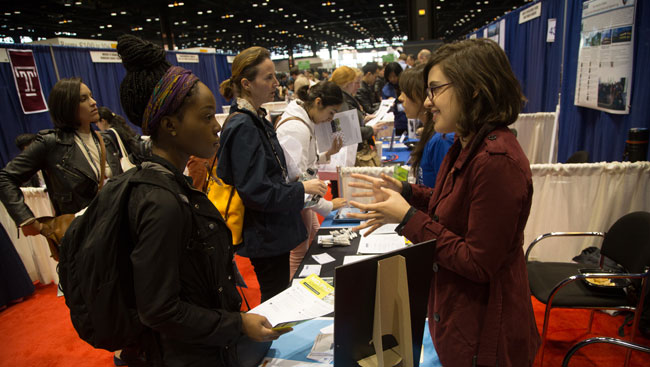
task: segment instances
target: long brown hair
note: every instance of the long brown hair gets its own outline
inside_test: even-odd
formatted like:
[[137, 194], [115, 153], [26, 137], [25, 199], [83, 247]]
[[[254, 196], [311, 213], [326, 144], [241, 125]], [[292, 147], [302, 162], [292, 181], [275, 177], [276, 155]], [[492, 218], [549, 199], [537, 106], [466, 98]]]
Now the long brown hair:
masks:
[[[424, 67], [421, 64], [413, 68], [409, 68], [402, 72], [400, 76], [399, 83], [400, 90], [411, 100], [421, 107], [417, 115], [425, 108], [423, 106], [426, 96], [424, 80], [422, 76]], [[409, 163], [412, 171], [417, 178], [418, 172], [426, 144], [435, 133], [432, 121], [432, 117], [430, 111], [425, 111], [426, 118], [423, 122], [423, 132], [418, 142], [413, 149], [410, 156]]]
[[428, 83], [428, 75], [433, 66], [438, 65], [444, 74], [453, 85], [453, 90], [460, 104], [460, 114], [456, 126], [460, 137], [466, 137], [473, 133], [475, 134], [470, 145], [470, 152], [473, 152], [476, 148], [491, 131], [498, 127], [507, 126], [515, 122], [523, 104], [526, 100], [521, 91], [520, 85], [512, 70], [506, 55], [497, 43], [488, 39], [469, 39], [445, 45], [436, 50], [424, 69], [423, 76], [425, 87]]
[[270, 52], [265, 48], [256, 46], [245, 49], [237, 55], [233, 61], [232, 68], [232, 74], [230, 78], [221, 83], [220, 88], [220, 92], [226, 99], [230, 100], [237, 95], [241, 97], [244, 92], [240, 82], [245, 78], [251, 81], [257, 76], [258, 70], [257, 66], [267, 59], [270, 59]]

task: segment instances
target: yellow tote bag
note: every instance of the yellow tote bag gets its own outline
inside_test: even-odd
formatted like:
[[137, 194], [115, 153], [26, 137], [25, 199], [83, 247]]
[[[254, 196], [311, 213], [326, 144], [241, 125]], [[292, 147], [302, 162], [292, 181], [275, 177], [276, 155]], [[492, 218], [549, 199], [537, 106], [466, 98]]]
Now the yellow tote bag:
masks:
[[208, 175], [206, 193], [209, 199], [218, 209], [232, 233], [233, 245], [238, 245], [242, 243], [243, 239], [242, 233], [244, 220], [244, 205], [234, 186], [227, 184], [217, 177], [216, 172], [216, 156]]

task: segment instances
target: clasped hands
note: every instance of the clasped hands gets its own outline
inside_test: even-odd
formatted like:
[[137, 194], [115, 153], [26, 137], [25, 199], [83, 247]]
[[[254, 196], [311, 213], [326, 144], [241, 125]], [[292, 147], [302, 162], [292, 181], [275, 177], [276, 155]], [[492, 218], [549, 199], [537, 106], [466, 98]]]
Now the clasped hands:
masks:
[[402, 184], [399, 180], [382, 173], [380, 178], [361, 174], [352, 174], [351, 177], [366, 182], [351, 182], [348, 186], [368, 190], [360, 192], [352, 193], [352, 197], [374, 197], [374, 202], [370, 204], [364, 204], [354, 201], [350, 201], [351, 205], [364, 211], [368, 211], [368, 213], [349, 213], [348, 217], [364, 220], [360, 225], [351, 230], [369, 229], [363, 236], [367, 236], [383, 225], [389, 223], [400, 223], [408, 211], [410, 207], [408, 203], [401, 195]]

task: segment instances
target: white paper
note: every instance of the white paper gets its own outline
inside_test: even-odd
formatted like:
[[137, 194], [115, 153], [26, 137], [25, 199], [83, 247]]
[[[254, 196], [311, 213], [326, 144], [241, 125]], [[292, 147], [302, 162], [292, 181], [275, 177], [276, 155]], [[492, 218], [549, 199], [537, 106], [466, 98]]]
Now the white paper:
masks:
[[328, 363], [315, 363], [300, 361], [266, 357], [259, 366], [262, 367], [323, 367], [327, 366], [328, 367], [332, 366]]
[[304, 266], [298, 277], [302, 278], [306, 278], [308, 276], [312, 274], [320, 275], [321, 267], [321, 265], [311, 264], [309, 265], [304, 265]]
[[335, 258], [326, 253], [321, 253], [323, 254], [315, 254], [311, 256], [319, 263], [320, 265], [328, 263], [335, 261]]
[[382, 121], [386, 121], [385, 119], [386, 115], [389, 111], [394, 102], [394, 99], [390, 99], [382, 100], [380, 105], [378, 109], [375, 113], [375, 117], [366, 123], [366, 126], [373, 126], [378, 123]]
[[344, 265], [356, 262], [370, 258], [376, 256], [374, 255], [350, 255], [344, 257], [343, 265]]
[[355, 109], [341, 112], [335, 114], [330, 123], [325, 123], [315, 124], [314, 133], [316, 137], [319, 152], [326, 152], [330, 148], [335, 137], [340, 136], [343, 140], [343, 146], [355, 145], [361, 142], [360, 123], [359, 125], [357, 110]]
[[357, 148], [357, 144], [347, 146], [343, 147], [338, 153], [331, 156], [330, 158], [330, 162], [326, 164], [319, 164], [318, 166], [319, 172], [337, 172], [337, 167], [351, 167], [355, 165]]
[[319, 235], [318, 238], [318, 244], [322, 244], [325, 241], [333, 242], [333, 236], [331, 235]]
[[[389, 224], [385, 224], [375, 230], [372, 234], [373, 235], [386, 234], [394, 234], [396, 229], [398, 225], [397, 223], [393, 223]], [[363, 232], [360, 232], [361, 235], [365, 235], [365, 233], [370, 229], [364, 229]]]
[[333, 323], [321, 329], [320, 332], [322, 334], [333, 334], [334, 332], [334, 325]]
[[308, 290], [300, 283], [289, 288], [256, 307], [249, 311], [249, 313], [258, 314], [266, 317], [273, 326], [289, 322], [307, 320], [322, 316], [333, 312], [333, 306], [322, 300]]
[[307, 357], [307, 358], [312, 359], [318, 361], [322, 363], [328, 363], [333, 361], [334, 337], [333, 333], [326, 334], [320, 333], [316, 338], [311, 350]]
[[374, 235], [374, 234], [367, 237], [362, 236], [359, 244], [358, 253], [363, 254], [381, 254], [406, 247], [405, 237], [395, 234], [388, 234]]

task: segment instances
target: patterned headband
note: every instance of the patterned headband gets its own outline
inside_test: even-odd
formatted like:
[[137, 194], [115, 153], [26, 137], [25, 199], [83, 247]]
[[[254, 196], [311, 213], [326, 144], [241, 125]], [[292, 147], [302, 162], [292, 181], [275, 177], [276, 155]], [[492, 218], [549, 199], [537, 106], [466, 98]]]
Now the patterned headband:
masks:
[[188, 70], [177, 66], [171, 66], [159, 81], [153, 91], [147, 105], [143, 115], [142, 127], [143, 133], [148, 135], [157, 129], [161, 121], [162, 117], [173, 113], [179, 109], [185, 97], [194, 85], [199, 79]]

